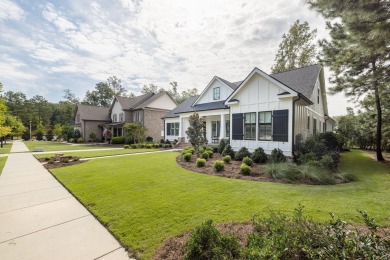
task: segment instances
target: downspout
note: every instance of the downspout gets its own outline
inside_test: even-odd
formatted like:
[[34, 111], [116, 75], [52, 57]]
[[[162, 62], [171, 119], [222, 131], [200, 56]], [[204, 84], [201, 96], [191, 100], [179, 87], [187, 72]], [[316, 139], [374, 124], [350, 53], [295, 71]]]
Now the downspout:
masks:
[[293, 99], [292, 112], [292, 154], [295, 162], [294, 144], [295, 138], [294, 139], [295, 133], [295, 103], [301, 99], [300, 95], [298, 93], [298, 99], [294, 100]]
[[163, 126], [164, 132], [164, 138], [162, 139], [166, 140], [166, 129], [165, 118], [163, 118], [163, 124], [164, 128]]

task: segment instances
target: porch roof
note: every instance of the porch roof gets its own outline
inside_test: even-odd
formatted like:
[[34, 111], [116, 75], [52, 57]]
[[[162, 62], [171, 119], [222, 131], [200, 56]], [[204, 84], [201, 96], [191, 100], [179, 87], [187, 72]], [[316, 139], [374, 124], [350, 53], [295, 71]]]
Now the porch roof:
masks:
[[178, 105], [178, 106], [163, 117], [164, 118], [171, 118], [178, 117], [180, 113], [184, 113], [202, 111], [210, 110], [223, 109], [229, 109], [227, 108], [229, 107], [224, 104], [225, 100], [216, 102], [211, 102], [207, 103], [199, 104], [192, 106], [192, 105], [199, 96], [194, 96], [189, 98], [182, 103]]

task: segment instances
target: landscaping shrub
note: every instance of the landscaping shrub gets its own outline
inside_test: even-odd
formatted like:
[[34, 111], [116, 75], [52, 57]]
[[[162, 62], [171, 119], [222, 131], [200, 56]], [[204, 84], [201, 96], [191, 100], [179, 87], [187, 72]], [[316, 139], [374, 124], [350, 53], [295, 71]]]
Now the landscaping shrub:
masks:
[[250, 175], [251, 171], [251, 170], [250, 166], [249, 166], [244, 163], [242, 163], [240, 167], [240, 173], [244, 175]]
[[163, 144], [163, 148], [172, 148], [172, 145], [170, 144]]
[[167, 144], [171, 144], [171, 143], [167, 138], [164, 143]]
[[221, 139], [221, 140], [218, 146], [218, 153], [222, 154], [223, 151], [227, 143], [226, 143], [225, 139]]
[[72, 138], [70, 138], [69, 141], [71, 143], [73, 143], [74, 139]]
[[188, 147], [184, 147], [182, 151], [183, 153], [187, 152], [191, 152], [189, 153], [194, 154], [195, 150], [192, 146], [186, 146]]
[[128, 145], [124, 145], [124, 149], [129, 149], [131, 147]]
[[139, 148], [138, 147], [138, 145], [136, 144], [132, 144], [129, 146], [133, 149]]
[[282, 163], [287, 161], [286, 157], [283, 154], [282, 150], [281, 150], [277, 148], [276, 148], [272, 150], [270, 158], [270, 162], [273, 163]]
[[145, 147], [149, 149], [152, 149], [154, 147], [153, 144], [146, 144]]
[[234, 159], [238, 161], [242, 161], [244, 157], [249, 157], [250, 155], [250, 154], [247, 148], [245, 147], [241, 147], [235, 154]]
[[256, 163], [266, 163], [268, 159], [267, 156], [264, 151], [263, 148], [259, 147], [256, 149], [255, 149], [251, 156], [251, 159]]
[[222, 171], [223, 169], [224, 171], [224, 161], [218, 160], [216, 160], [214, 164], [214, 169], [218, 172]]
[[223, 158], [222, 158], [225, 163], [230, 163], [231, 162], [231, 158], [230, 155], [225, 155], [227, 156], [223, 156]]
[[192, 159], [192, 154], [190, 153], [185, 153], [182, 155], [184, 160], [188, 162], [190, 162]]
[[82, 139], [81, 137], [77, 139], [77, 143], [81, 143], [84, 142], [83, 137]]
[[165, 140], [164, 139], [160, 139], [160, 143], [163, 144], [165, 143]]
[[213, 147], [213, 153], [218, 153], [218, 147], [214, 146], [216, 147]]
[[233, 160], [235, 155], [235, 154], [231, 146], [229, 145], [231, 144], [226, 144], [226, 145], [221, 155], [224, 156], [229, 155]]
[[22, 138], [24, 141], [28, 141], [30, 139], [30, 135], [29, 132], [25, 132], [22, 134]]
[[65, 158], [65, 160], [64, 158], [62, 162], [65, 163], [69, 163], [69, 159]]
[[159, 148], [159, 144], [158, 143], [154, 143], [156, 144], [153, 144], [153, 148]]
[[330, 155], [326, 155], [322, 157], [320, 161], [321, 166], [325, 168], [332, 169], [334, 168], [334, 164], [333, 159]]
[[208, 220], [200, 226], [195, 228], [194, 232], [192, 233], [187, 242], [185, 248], [185, 254], [184, 259], [190, 260], [223, 259], [238, 259], [240, 255], [240, 246], [237, 238], [233, 235], [225, 235], [220, 232], [213, 224], [212, 220]]
[[153, 137], [147, 136], [145, 140], [145, 141], [149, 143], [152, 142], [153, 142]]
[[213, 151], [208, 150], [204, 151], [207, 152], [209, 156], [209, 158], [212, 158], [213, 156]]
[[244, 163], [249, 166], [252, 166], [253, 164], [253, 160], [252, 159], [248, 157], [244, 157], [242, 161]]
[[203, 147], [199, 147], [198, 149], [198, 153], [201, 154], [206, 151], [205, 150]]
[[45, 157], [45, 161], [49, 161], [51, 158], [49, 157]]
[[145, 148], [145, 144], [141, 143], [139, 145], [138, 143], [138, 148]]
[[162, 145], [164, 144], [160, 143], [157, 145], [161, 148], [164, 146]]
[[206, 159], [200, 158], [199, 157], [196, 161], [197, 168], [198, 167], [204, 167], [206, 163]]
[[317, 139], [322, 141], [326, 147], [327, 149], [327, 151], [342, 151], [344, 143], [345, 143], [341, 135], [337, 134], [333, 132], [327, 132], [323, 133], [320, 133], [316, 135]]
[[178, 142], [178, 140], [176, 139], [175, 140], [174, 138], [173, 143], [175, 146]]
[[118, 137], [113, 137], [111, 141], [113, 145], [114, 144], [124, 144], [125, 142], [125, 137], [123, 136], [116, 136]]
[[207, 160], [209, 157], [209, 153], [206, 151], [202, 153], [201, 156], [202, 158]]
[[51, 158], [48, 162], [48, 164], [54, 164], [54, 160], [52, 159]]

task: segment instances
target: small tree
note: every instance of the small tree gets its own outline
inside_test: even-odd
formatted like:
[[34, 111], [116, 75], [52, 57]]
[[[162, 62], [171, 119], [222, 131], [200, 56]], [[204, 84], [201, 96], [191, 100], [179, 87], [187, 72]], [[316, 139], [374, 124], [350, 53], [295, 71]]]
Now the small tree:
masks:
[[128, 140], [130, 142], [134, 141], [132, 142], [136, 143], [142, 142], [145, 140], [145, 136], [148, 129], [139, 124], [133, 123], [126, 123], [123, 127], [125, 136]]
[[58, 123], [54, 125], [53, 132], [54, 135], [57, 136], [57, 140], [58, 139], [60, 138], [62, 134], [63, 126], [59, 123]]
[[189, 123], [190, 125], [187, 130], [186, 133], [192, 146], [193, 146], [196, 152], [198, 153], [198, 147], [204, 145], [208, 142], [206, 142], [204, 125], [204, 121], [200, 118], [198, 113], [195, 113], [189, 117]]

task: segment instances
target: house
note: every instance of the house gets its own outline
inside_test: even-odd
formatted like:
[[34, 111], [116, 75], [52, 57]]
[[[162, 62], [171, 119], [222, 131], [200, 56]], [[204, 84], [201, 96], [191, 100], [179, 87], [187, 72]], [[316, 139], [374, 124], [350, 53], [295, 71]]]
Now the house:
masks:
[[313, 134], [333, 130], [334, 120], [330, 118], [328, 114], [324, 74], [323, 68], [319, 65], [309, 66], [275, 74], [268, 74], [257, 68], [253, 69], [243, 81], [231, 82], [216, 76], [210, 82], [199, 96], [191, 97], [164, 116], [165, 124], [165, 138], [171, 140], [176, 139], [182, 142], [189, 142], [185, 132], [189, 126], [189, 116], [196, 112], [204, 119], [207, 139], [209, 143], [217, 143], [222, 139], [229, 139], [233, 149], [237, 150], [244, 146], [251, 151], [261, 146], [269, 155], [274, 148], [280, 148], [286, 156], [292, 156], [294, 144], [303, 140]]
[[123, 128], [124, 124], [129, 123], [136, 123], [140, 124], [148, 129], [146, 135], [151, 137], [155, 140], [159, 140], [163, 137], [164, 123], [161, 117], [178, 105], [169, 94], [165, 92], [160, 93], [149, 93], [132, 98], [115, 96], [111, 106], [108, 108], [78, 104], [76, 110], [75, 127], [79, 129], [84, 140], [89, 140], [89, 134], [94, 132], [99, 140], [102, 136], [104, 129], [107, 129], [111, 131], [113, 137], [124, 135]]

